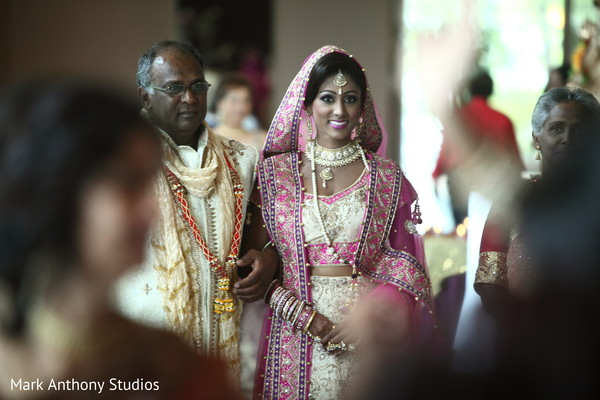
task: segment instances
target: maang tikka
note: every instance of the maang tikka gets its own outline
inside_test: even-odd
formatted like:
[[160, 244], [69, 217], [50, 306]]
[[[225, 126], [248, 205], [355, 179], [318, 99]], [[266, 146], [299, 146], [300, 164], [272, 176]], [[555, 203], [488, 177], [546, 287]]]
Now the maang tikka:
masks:
[[333, 83], [334, 85], [338, 86], [338, 94], [342, 96], [343, 90], [342, 92], [342, 87], [346, 85], [347, 81], [341, 70], [339, 68], [338, 72], [334, 78]]

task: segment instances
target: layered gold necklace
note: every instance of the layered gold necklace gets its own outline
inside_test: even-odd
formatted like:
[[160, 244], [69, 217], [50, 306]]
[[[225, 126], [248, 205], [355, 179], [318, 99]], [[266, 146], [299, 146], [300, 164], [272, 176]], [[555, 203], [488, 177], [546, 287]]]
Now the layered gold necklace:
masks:
[[332, 167], [339, 167], [347, 165], [360, 158], [362, 154], [360, 145], [353, 139], [343, 147], [330, 149], [319, 145], [316, 140], [308, 141], [306, 155], [309, 160], [314, 161], [314, 163], [324, 168], [319, 174], [323, 181], [323, 187], [326, 188], [327, 181], [332, 180], [334, 177]]

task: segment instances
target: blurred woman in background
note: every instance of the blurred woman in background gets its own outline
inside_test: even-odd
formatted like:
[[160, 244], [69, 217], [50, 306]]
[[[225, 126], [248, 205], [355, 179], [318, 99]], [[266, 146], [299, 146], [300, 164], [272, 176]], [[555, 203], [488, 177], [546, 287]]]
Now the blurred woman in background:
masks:
[[249, 129], [246, 125], [246, 120], [252, 116], [253, 106], [253, 91], [251, 83], [246, 79], [239, 75], [230, 75], [223, 78], [216, 90], [215, 96], [213, 101], [212, 112], [216, 113], [217, 120], [217, 124], [214, 130], [218, 134], [227, 138], [236, 140], [242, 143], [253, 146], [260, 150], [262, 148], [266, 135], [266, 133], [258, 129]]
[[[193, 352], [171, 334], [139, 326], [122, 318], [110, 309], [109, 292], [113, 281], [129, 267], [140, 263], [144, 257], [145, 240], [156, 210], [150, 188], [160, 165], [159, 143], [153, 131], [139, 115], [138, 107], [110, 94], [79, 84], [39, 81], [15, 87], [3, 93], [0, 100], [0, 398], [32, 397], [27, 385], [14, 386], [13, 382], [43, 381], [46, 385], [40, 395], [51, 398], [87, 398], [98, 393], [111, 398], [133, 398], [141, 395], [151, 399], [194, 398], [207, 390], [216, 398], [229, 398], [221, 368], [198, 358]], [[84, 385], [60, 393], [48, 385], [51, 379], [104, 383], [103, 387]]]

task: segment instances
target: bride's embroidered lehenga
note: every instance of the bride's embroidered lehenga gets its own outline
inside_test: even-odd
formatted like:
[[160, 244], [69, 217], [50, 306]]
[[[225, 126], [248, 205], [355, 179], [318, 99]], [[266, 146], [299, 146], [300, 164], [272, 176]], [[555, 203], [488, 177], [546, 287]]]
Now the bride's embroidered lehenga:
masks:
[[[353, 297], [369, 295], [379, 292], [392, 295], [391, 301], [401, 301], [410, 307], [411, 337], [416, 342], [430, 336], [433, 323], [431, 304], [431, 286], [423, 259], [422, 244], [413, 224], [411, 205], [416, 199], [416, 193], [396, 163], [376, 153], [380, 147], [385, 133], [370, 93], [366, 93], [364, 125], [356, 135], [367, 154], [369, 168], [349, 187], [331, 196], [319, 196], [320, 207], [326, 229], [337, 256], [327, 251], [327, 244], [319, 223], [313, 195], [305, 192], [299, 170], [299, 163], [304, 146], [300, 136], [305, 131], [301, 120], [307, 116], [302, 105], [310, 71], [320, 58], [331, 52], [348, 53], [333, 46], [325, 46], [310, 56], [290, 86], [271, 125], [261, 160], [258, 166], [263, 214], [269, 234], [282, 260], [282, 287], [335, 323], [342, 322]], [[332, 355], [287, 321], [269, 309], [266, 316], [255, 386], [255, 398], [303, 399], [307, 398], [326, 399], [339, 398], [342, 388], [352, 377], [357, 353], [345, 352], [340, 355]], [[360, 272], [358, 290], [353, 290], [350, 276], [311, 276], [311, 268], [339, 265], [339, 257], [348, 260]]]

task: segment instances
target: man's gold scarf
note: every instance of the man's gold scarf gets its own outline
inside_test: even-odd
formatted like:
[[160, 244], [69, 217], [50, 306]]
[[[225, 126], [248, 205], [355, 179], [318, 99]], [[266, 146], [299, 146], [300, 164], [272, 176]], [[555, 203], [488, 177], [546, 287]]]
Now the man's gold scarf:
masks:
[[[151, 241], [158, 287], [162, 294], [164, 307], [170, 327], [203, 354], [220, 356], [236, 365], [239, 358], [238, 340], [240, 306], [234, 313], [227, 313], [216, 317], [213, 313], [213, 302], [216, 289], [216, 281], [203, 254], [198, 251], [198, 245], [189, 228], [188, 224], [179, 214], [178, 204], [171, 192], [165, 174], [161, 173], [156, 182], [156, 191], [160, 213], [156, 226], [152, 233]], [[215, 197], [220, 200], [216, 226], [219, 246], [211, 246], [209, 237], [204, 236], [214, 254], [222, 263], [225, 259], [232, 240], [235, 202], [230, 174], [225, 158], [226, 151], [218, 137], [205, 125], [208, 135], [201, 168], [193, 169], [185, 166], [178, 154], [176, 144], [166, 133], [157, 128], [163, 141], [163, 163], [174, 173], [190, 195], [203, 199]], [[210, 216], [194, 215], [201, 233], [205, 235], [206, 220]]]

